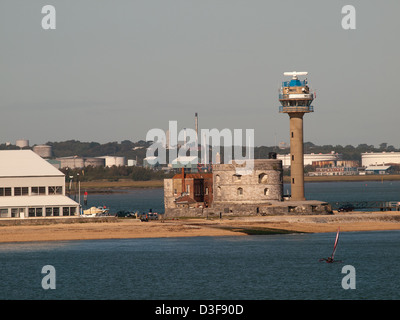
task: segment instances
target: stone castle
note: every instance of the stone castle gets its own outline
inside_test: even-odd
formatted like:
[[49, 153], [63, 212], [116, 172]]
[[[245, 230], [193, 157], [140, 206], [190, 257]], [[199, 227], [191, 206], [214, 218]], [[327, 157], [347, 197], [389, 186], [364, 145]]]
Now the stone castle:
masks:
[[282, 161], [275, 159], [256, 159], [254, 163], [253, 170], [249, 171], [242, 170], [243, 166], [233, 162], [229, 164], [213, 164], [212, 173], [188, 173], [182, 172], [169, 179], [164, 179], [164, 200], [166, 217], [173, 217], [186, 216], [191, 217], [269, 215], [298, 214], [322, 214], [331, 213], [331, 209], [328, 203], [320, 201], [286, 201], [283, 192], [283, 178]]

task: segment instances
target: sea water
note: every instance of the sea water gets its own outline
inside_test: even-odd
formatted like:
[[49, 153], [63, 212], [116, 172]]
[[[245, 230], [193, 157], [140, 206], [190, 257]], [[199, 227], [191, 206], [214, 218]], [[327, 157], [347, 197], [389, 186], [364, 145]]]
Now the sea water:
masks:
[[[244, 236], [96, 240], [18, 243], [0, 244], [1, 274], [0, 299], [124, 299], [146, 300], [191, 299], [239, 299], [243, 300], [280, 299], [398, 299], [400, 283], [400, 231], [381, 231], [377, 232], [342, 232], [336, 256], [342, 262], [330, 264], [318, 260], [330, 255], [336, 233]], [[41, 283], [46, 274], [41, 269], [50, 264], [55, 270], [54, 289], [44, 289]], [[344, 277], [343, 266], [354, 266], [354, 289], [346, 289], [341, 285]]]

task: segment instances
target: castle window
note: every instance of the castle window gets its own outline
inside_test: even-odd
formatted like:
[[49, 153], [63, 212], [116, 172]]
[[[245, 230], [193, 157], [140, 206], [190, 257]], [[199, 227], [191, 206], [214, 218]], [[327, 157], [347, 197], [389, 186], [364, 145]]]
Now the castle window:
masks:
[[221, 196], [221, 187], [218, 186], [217, 189], [217, 196]]
[[238, 188], [237, 191], [237, 195], [243, 195], [243, 188]]
[[234, 174], [232, 180], [233, 178], [233, 182], [237, 182], [241, 181], [241, 178], [242, 176], [238, 174]]
[[268, 175], [264, 173], [260, 173], [262, 174], [259, 174], [258, 179], [258, 183], [265, 184], [267, 183], [268, 179]]
[[216, 183], [220, 183], [220, 175], [217, 174], [216, 177]]
[[265, 196], [269, 195], [269, 190], [270, 189], [266, 188], [264, 190], [264, 195], [267, 195]]

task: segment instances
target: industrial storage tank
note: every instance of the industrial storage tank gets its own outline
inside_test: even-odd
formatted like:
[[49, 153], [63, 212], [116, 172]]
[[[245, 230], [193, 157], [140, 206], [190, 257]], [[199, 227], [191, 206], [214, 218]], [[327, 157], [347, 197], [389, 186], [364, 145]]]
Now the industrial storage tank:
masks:
[[84, 167], [91, 166], [95, 167], [100, 166], [104, 167], [105, 165], [105, 159], [98, 157], [85, 157], [84, 160]]
[[29, 140], [25, 139], [19, 139], [17, 140], [16, 141], [16, 146], [21, 148], [21, 149], [25, 147], [29, 147]]
[[52, 150], [52, 146], [46, 145], [37, 145], [33, 147], [33, 151], [37, 154], [43, 158], [48, 158], [52, 157], [53, 153]]
[[105, 159], [101, 158], [93, 157], [87, 157], [71, 156], [69, 157], [64, 157], [55, 159], [59, 161], [60, 161], [60, 166], [61, 168], [65, 168], [67, 167], [72, 169], [77, 168], [81, 168], [89, 166], [93, 166], [94, 167], [99, 166], [103, 166], [104, 168], [105, 163]]
[[122, 156], [103, 156], [99, 158], [103, 158], [105, 161], [105, 166], [107, 167], [111, 167], [115, 165], [116, 166], [125, 166], [126, 164], [126, 158]]

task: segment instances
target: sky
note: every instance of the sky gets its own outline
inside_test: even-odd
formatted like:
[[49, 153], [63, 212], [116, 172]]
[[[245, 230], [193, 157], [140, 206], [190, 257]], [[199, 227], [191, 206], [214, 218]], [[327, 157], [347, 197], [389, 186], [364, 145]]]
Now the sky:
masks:
[[[145, 140], [148, 131], [155, 128], [168, 129], [169, 121], [177, 121], [179, 130], [194, 127], [194, 113], [198, 112], [200, 129], [254, 129], [255, 145], [272, 146], [280, 142], [289, 142], [289, 116], [279, 113], [278, 90], [286, 71], [307, 71], [309, 84], [317, 96], [313, 103], [314, 113], [304, 115], [304, 140], [320, 145], [355, 145], [365, 143], [377, 146], [383, 142], [400, 148], [400, 109], [397, 97], [400, 69], [400, 43], [398, 39], [400, 0], [375, 1], [267, 0], [52, 0], [1, 0], [0, 5], [0, 111], [0, 144], [28, 138], [31, 145], [55, 141], [75, 140], [102, 143], [126, 140]], [[46, 5], [53, 5], [56, 11], [56, 29], [42, 29], [42, 7]], [[349, 3], [355, 7], [356, 29], [345, 30], [342, 26], [342, 8]]]

